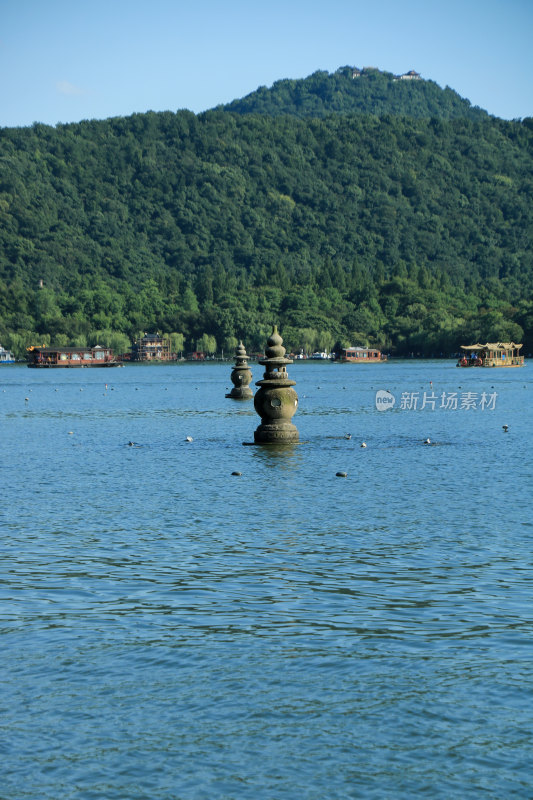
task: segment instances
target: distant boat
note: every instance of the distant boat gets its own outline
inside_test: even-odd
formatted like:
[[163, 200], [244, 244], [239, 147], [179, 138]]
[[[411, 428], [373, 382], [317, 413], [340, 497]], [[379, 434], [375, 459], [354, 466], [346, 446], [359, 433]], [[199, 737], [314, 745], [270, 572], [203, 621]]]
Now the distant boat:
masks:
[[310, 359], [317, 360], [328, 360], [330, 357], [328, 353], [324, 352], [314, 352], [310, 357]]
[[6, 349], [0, 344], [0, 364], [8, 364], [15, 363], [16, 360], [14, 354], [10, 351]]
[[31, 347], [27, 348], [28, 367], [41, 368], [92, 368], [121, 366], [115, 358], [111, 349], [99, 346], [93, 347]]
[[458, 367], [517, 367], [524, 366], [524, 357], [518, 354], [523, 345], [511, 342], [507, 343], [499, 342], [495, 343], [476, 344], [465, 346], [466, 345], [459, 346], [463, 353], [457, 364]]
[[378, 363], [387, 361], [387, 356], [382, 354], [380, 350], [374, 348], [350, 347], [341, 350], [335, 359], [342, 363]]

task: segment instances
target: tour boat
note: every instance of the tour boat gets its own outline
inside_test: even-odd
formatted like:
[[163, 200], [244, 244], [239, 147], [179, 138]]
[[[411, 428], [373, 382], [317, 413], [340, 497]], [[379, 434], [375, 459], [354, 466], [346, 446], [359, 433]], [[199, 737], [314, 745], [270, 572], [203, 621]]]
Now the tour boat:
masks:
[[520, 355], [519, 352], [523, 345], [521, 344], [499, 342], [497, 343], [491, 343], [468, 345], [463, 345], [459, 348], [464, 352], [456, 365], [460, 367], [517, 367], [524, 366], [524, 356]]
[[8, 364], [15, 363], [16, 360], [13, 353], [11, 351], [7, 350], [0, 344], [0, 364]]
[[121, 366], [115, 358], [110, 348], [97, 346], [93, 347], [27, 347], [28, 366], [38, 368], [67, 368], [71, 367], [78, 368], [88, 367], [88, 368]]
[[387, 356], [383, 354], [378, 349], [358, 347], [350, 347], [340, 351], [340, 352], [337, 356], [336, 360], [343, 363], [378, 363], [387, 361]]

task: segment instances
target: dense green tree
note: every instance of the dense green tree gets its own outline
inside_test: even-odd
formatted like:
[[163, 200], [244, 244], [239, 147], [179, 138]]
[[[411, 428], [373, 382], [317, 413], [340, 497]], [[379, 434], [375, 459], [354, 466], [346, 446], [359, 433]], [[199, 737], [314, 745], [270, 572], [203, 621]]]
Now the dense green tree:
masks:
[[533, 238], [533, 124], [528, 120], [504, 123], [429, 81], [397, 81], [390, 74], [368, 71], [355, 80], [347, 66], [332, 75], [321, 71], [302, 81], [279, 81], [269, 90], [262, 88], [238, 105], [198, 115], [185, 111], [62, 125], [0, 130], [0, 341], [22, 355], [27, 346], [52, 338], [58, 343], [95, 343], [100, 335], [120, 347], [140, 331], [172, 330], [192, 347], [204, 334], [219, 343], [242, 338], [253, 351], [261, 351], [274, 321], [287, 331], [291, 349], [327, 349], [330, 341], [377, 343], [396, 352], [449, 353], [467, 338], [520, 338], [532, 350]]
[[216, 353], [217, 349], [217, 345], [215, 337], [207, 333], [203, 333], [196, 341], [196, 350], [204, 353], [208, 355], [212, 355]]
[[177, 355], [178, 357], [182, 356], [185, 344], [185, 338], [182, 333], [172, 332], [169, 336], [171, 347], [171, 351]]

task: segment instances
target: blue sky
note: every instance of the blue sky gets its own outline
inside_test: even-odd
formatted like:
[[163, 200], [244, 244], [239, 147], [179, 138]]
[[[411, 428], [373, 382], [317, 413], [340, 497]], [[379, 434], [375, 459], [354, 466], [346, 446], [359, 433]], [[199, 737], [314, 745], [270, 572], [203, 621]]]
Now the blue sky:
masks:
[[283, 78], [302, 78], [319, 69], [332, 72], [340, 66], [374, 66], [397, 74], [413, 69], [444, 87], [448, 85], [472, 103], [505, 120], [533, 116], [533, 0], [271, 0], [265, 3], [254, 0], [41, 0], [0, 0], [0, 126], [30, 125], [36, 121], [51, 124], [129, 115], [135, 112], [188, 109], [197, 113], [230, 101]]

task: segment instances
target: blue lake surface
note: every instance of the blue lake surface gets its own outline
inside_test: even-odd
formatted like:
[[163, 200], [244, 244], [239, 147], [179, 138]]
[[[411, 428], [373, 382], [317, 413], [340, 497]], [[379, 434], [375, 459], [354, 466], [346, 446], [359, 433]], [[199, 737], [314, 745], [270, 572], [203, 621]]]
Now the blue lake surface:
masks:
[[[533, 798], [532, 718], [533, 634], [533, 480], [532, 369], [457, 369], [453, 361], [392, 361], [386, 364], [295, 363], [287, 368], [300, 398], [294, 421], [303, 443], [289, 448], [247, 447], [259, 422], [251, 402], [226, 400], [232, 363], [139, 365], [107, 370], [31, 370], [22, 365], [0, 367], [1, 484], [0, 595], [2, 800], [314, 800], [356, 798]], [[396, 397], [393, 410], [376, 410], [376, 391], [388, 390]], [[252, 363], [255, 383], [263, 368]]]

